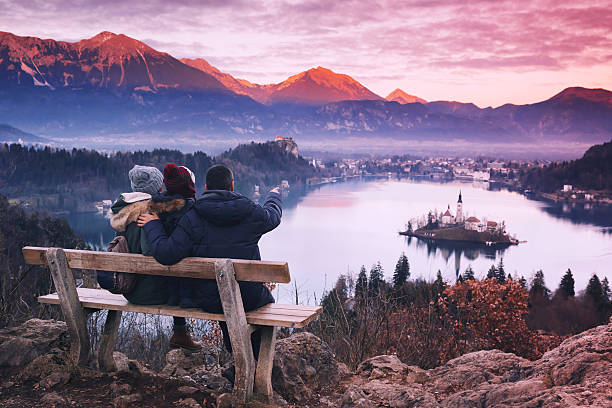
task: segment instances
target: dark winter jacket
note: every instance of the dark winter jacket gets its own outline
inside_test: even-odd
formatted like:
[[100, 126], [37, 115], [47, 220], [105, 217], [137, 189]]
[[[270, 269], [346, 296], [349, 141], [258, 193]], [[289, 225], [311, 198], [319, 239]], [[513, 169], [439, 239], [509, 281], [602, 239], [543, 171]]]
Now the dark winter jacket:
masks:
[[[270, 193], [264, 205], [260, 206], [243, 196], [233, 192], [219, 190], [205, 191], [192, 209], [182, 217], [173, 233], [169, 237], [165, 232], [162, 222], [155, 220], [148, 223], [143, 227], [153, 256], [160, 264], [171, 265], [188, 256], [261, 260], [258, 243], [262, 235], [278, 226], [282, 215], [280, 194]], [[215, 280], [199, 279], [193, 301], [206, 312], [223, 313]], [[254, 282], [240, 282], [240, 286], [245, 310], [251, 310], [274, 301], [269, 291], [263, 284]]]
[[[151, 201], [151, 197], [149, 194], [137, 192], [121, 194], [111, 208], [110, 219], [111, 226], [117, 233], [126, 237], [130, 253], [134, 253], [146, 255], [150, 255], [148, 244], [141, 228], [137, 225], [136, 221], [141, 214], [149, 212], [149, 208]], [[168, 294], [166, 278], [162, 276], [146, 275], [138, 275], [138, 279], [134, 290], [128, 294], [124, 294], [125, 298], [132, 303], [145, 305], [156, 304], [165, 304], [168, 298]]]
[[[172, 195], [165, 192], [154, 196], [153, 195], [150, 206], [150, 210], [158, 215], [166, 233], [171, 235], [182, 217], [194, 206], [195, 200], [191, 198], [185, 198], [180, 195]], [[167, 277], [168, 305], [179, 305], [181, 297], [188, 299], [191, 297], [191, 289], [193, 285], [193, 279], [183, 278]]]

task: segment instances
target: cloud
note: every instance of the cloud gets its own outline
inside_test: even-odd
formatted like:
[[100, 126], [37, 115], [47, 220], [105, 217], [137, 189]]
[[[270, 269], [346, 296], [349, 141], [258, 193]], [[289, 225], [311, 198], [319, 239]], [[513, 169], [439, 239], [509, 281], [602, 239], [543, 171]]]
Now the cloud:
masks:
[[465, 59], [454, 61], [450, 60], [442, 60], [431, 63], [432, 66], [451, 67], [459, 67], [476, 69], [507, 68], [514, 68], [518, 67], [532, 69], [539, 67], [545, 67], [549, 69], [561, 69], [562, 67], [559, 61], [551, 57], [544, 55], [519, 55], [521, 56], [504, 57], [494, 60], [487, 58], [479, 58]]

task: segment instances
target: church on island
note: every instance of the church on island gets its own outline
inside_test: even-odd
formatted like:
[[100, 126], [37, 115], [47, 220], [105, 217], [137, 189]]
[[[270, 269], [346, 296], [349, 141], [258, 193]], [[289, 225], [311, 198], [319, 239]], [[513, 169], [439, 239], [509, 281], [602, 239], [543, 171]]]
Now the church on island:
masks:
[[[427, 216], [411, 220], [406, 225], [406, 230], [398, 232], [401, 235], [413, 237], [429, 242], [436, 241], [455, 242], [474, 243], [489, 246], [503, 246], [516, 245], [520, 242], [516, 238], [508, 235], [505, 230], [505, 223], [492, 221], [485, 219], [480, 219], [474, 216], [467, 216], [464, 210], [463, 205], [462, 195], [460, 190], [457, 202], [456, 212], [453, 216], [449, 205], [444, 213], [434, 212], [430, 211]], [[417, 228], [413, 229], [414, 224]]]
[[463, 226], [464, 229], [482, 232], [488, 232], [493, 233], [497, 231], [502, 233], [506, 232], [502, 230], [498, 231], [500, 227], [503, 228], [503, 224], [501, 225], [494, 221], [489, 221], [485, 219], [481, 221], [478, 217], [471, 216], [466, 219], [464, 217], [462, 195], [460, 190], [457, 203], [456, 214], [454, 217], [450, 210], [450, 205], [448, 205], [447, 210], [438, 218], [439, 228], [446, 228]]

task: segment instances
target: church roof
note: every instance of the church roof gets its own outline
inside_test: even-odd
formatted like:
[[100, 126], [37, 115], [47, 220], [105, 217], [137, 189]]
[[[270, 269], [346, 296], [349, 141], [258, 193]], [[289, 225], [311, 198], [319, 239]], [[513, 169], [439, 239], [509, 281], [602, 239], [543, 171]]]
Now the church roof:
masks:
[[456, 202], [461, 203], [462, 203], [462, 195], [460, 190], [458, 201]]
[[469, 217], [466, 221], [467, 222], [479, 222], [481, 221], [477, 218], [473, 216]]
[[452, 216], [449, 210], [447, 208], [446, 212], [441, 216]]

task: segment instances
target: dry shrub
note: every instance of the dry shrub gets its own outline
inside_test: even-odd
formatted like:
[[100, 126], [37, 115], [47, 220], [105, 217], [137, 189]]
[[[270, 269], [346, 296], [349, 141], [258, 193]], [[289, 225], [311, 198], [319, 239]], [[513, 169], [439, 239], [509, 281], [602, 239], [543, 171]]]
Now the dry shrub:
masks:
[[455, 340], [449, 327], [439, 316], [438, 312], [433, 304], [426, 306], [419, 306], [412, 304], [393, 313], [390, 318], [390, 329], [389, 334], [392, 346], [391, 351], [396, 353], [402, 361], [410, 365], [416, 365], [423, 368], [433, 368], [455, 356], [454, 349]]
[[487, 279], [482, 281], [469, 281], [461, 282], [445, 290], [443, 295], [438, 301], [443, 313], [443, 319], [450, 323], [456, 344], [455, 353], [460, 354], [476, 349], [497, 349], [531, 359], [539, 358], [550, 345], [550, 339], [543, 343], [537, 332], [532, 330], [528, 327], [525, 319], [529, 312], [528, 304], [529, 296], [528, 292], [516, 281], [509, 280], [501, 283], [494, 279]]
[[[154, 370], [160, 370], [164, 367], [166, 354], [170, 350], [169, 343], [172, 332], [173, 320], [170, 316], [152, 315], [137, 313], [123, 312], [115, 350], [124, 353], [129, 358], [143, 362], [150, 368]], [[229, 355], [223, 347], [222, 334], [218, 322], [198, 319], [187, 319], [193, 340], [201, 342], [206, 352], [214, 354], [218, 363], [223, 364], [229, 359]], [[103, 310], [93, 314], [88, 321], [88, 329], [90, 338], [91, 356], [98, 348], [103, 325], [106, 319], [107, 311]]]
[[530, 294], [516, 281], [509, 280], [500, 283], [496, 278], [482, 281], [470, 280], [448, 287], [442, 282], [409, 281], [399, 289], [383, 284], [379, 291], [348, 298], [342, 284], [338, 285], [322, 299], [323, 312], [318, 321], [308, 328], [329, 344], [340, 360], [353, 367], [369, 357], [381, 354], [397, 353], [398, 357], [407, 364], [428, 368], [436, 367], [465, 353], [485, 349], [497, 349], [532, 359], [539, 358], [543, 353], [559, 344], [561, 337], [551, 334], [542, 334], [527, 327], [526, 318], [529, 312], [528, 299]]

